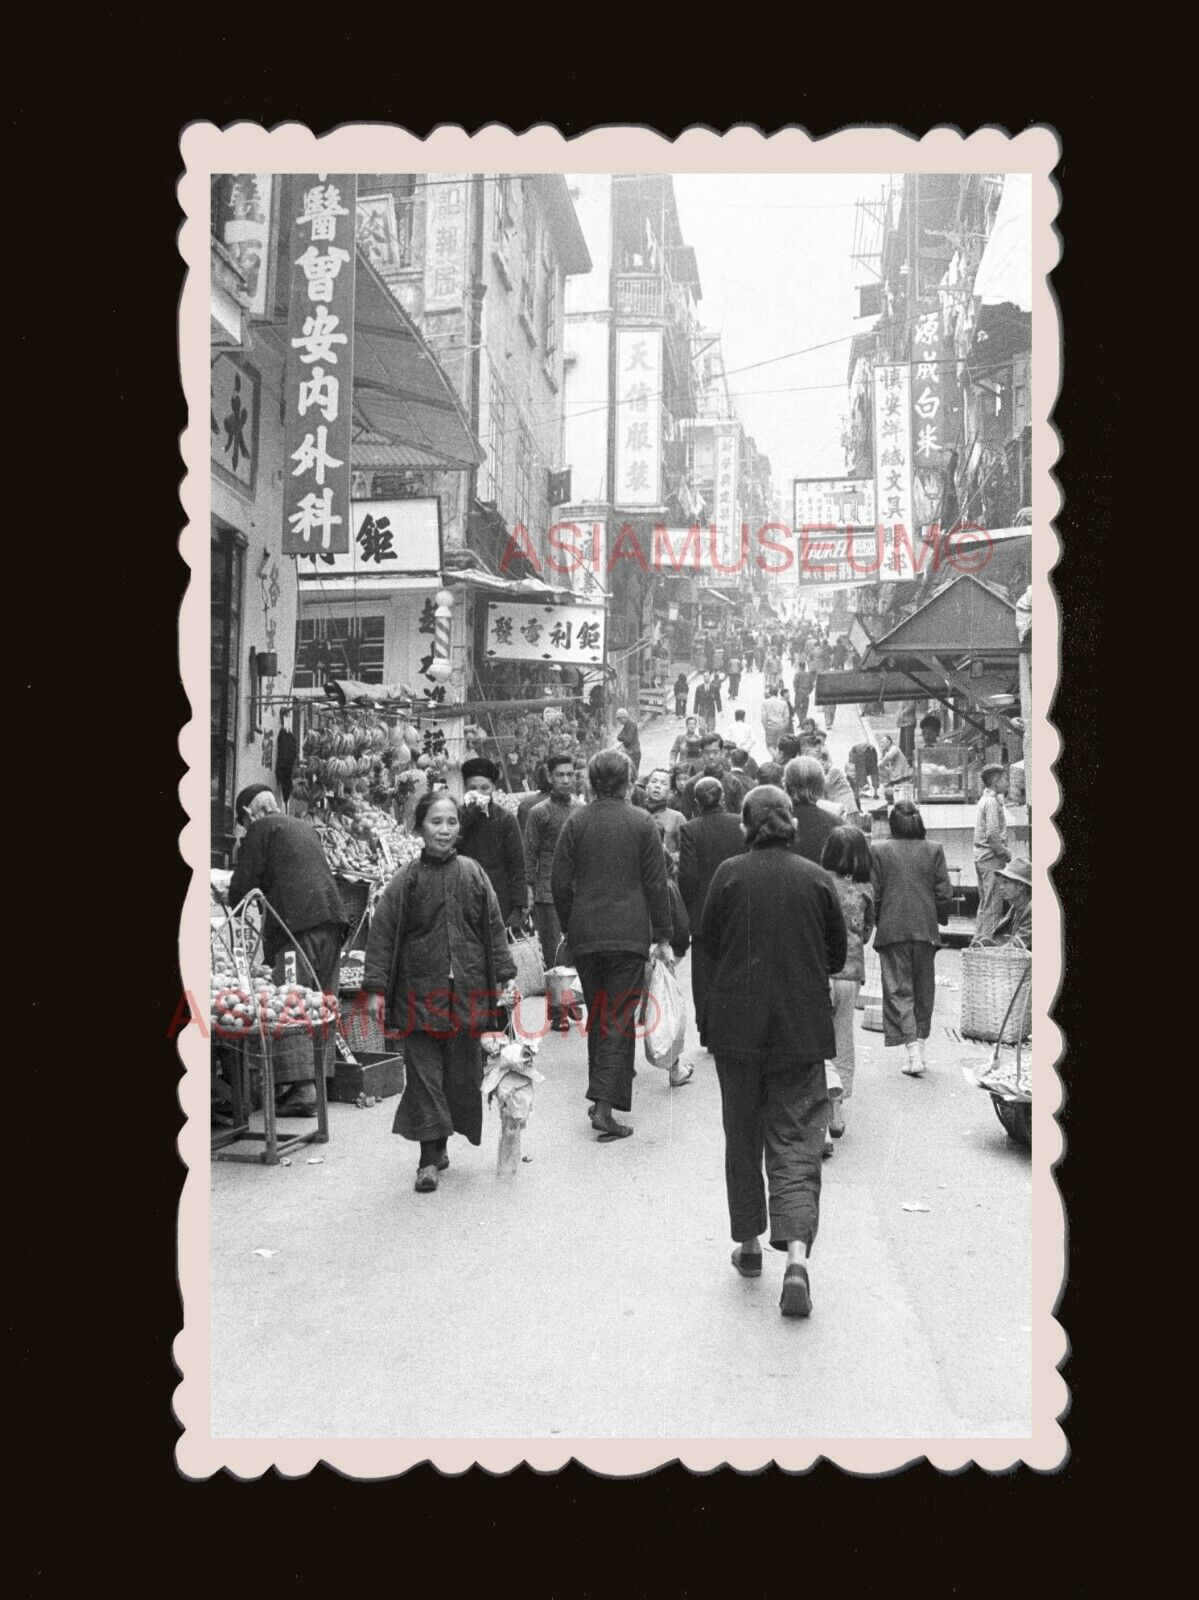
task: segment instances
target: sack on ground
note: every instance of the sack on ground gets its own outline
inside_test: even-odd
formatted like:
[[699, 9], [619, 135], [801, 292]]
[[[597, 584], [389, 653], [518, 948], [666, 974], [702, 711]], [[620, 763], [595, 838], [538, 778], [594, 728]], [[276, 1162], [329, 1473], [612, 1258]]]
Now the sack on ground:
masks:
[[641, 1020], [644, 1025], [643, 1040], [646, 1058], [650, 1065], [667, 1070], [681, 1057], [685, 1040], [686, 1014], [682, 990], [672, 970], [663, 962], [655, 958], [646, 965], [646, 996], [641, 1009]]

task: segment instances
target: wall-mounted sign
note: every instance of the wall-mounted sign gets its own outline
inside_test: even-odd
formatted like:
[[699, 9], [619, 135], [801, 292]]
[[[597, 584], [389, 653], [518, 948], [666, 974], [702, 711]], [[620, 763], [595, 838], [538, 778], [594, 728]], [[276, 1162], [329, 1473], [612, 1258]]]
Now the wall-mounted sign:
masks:
[[214, 202], [213, 233], [223, 244], [244, 278], [246, 287], [242, 302], [246, 310], [255, 315], [264, 315], [266, 311], [269, 268], [269, 244], [273, 180], [271, 175], [223, 174], [214, 186]]
[[258, 452], [260, 380], [257, 370], [239, 357], [224, 355], [213, 364], [211, 376], [210, 449], [212, 463], [219, 476], [252, 496], [255, 492]]
[[661, 330], [624, 329], [617, 332], [616, 413], [616, 485], [615, 502], [618, 508], [661, 505]]
[[961, 420], [960, 393], [956, 379], [956, 360], [952, 344], [944, 333], [940, 309], [931, 309], [917, 317], [913, 327], [911, 371], [911, 435], [916, 469], [921, 471], [934, 467], [948, 467], [959, 438]]
[[356, 179], [354, 175], [299, 174], [292, 182], [289, 218], [291, 276], [284, 399], [286, 450], [284, 466], [283, 553], [297, 555], [346, 553], [350, 547], [350, 467], [355, 269]]
[[441, 174], [431, 179], [426, 186], [425, 312], [452, 309], [462, 306], [465, 288], [467, 211], [466, 207], [467, 183], [463, 175]]
[[[796, 478], [793, 482], [794, 499], [793, 524], [796, 541], [796, 579], [800, 587], [877, 582], [878, 562], [874, 479], [838, 477], [834, 478]], [[857, 571], [850, 563], [851, 551], [857, 561]]]
[[358, 197], [356, 208], [356, 239], [373, 268], [384, 274], [398, 272], [404, 266], [399, 237], [394, 196], [389, 193]]
[[577, 665], [602, 665], [604, 653], [605, 613], [601, 607], [574, 605], [546, 605], [492, 600], [488, 605], [485, 653], [489, 660], [539, 661]]
[[720, 565], [730, 567], [739, 561], [741, 549], [740, 507], [737, 495], [739, 440], [737, 432], [729, 428], [718, 431], [715, 446], [714, 494], [715, 498], [714, 516], [717, 530], [717, 551]]
[[877, 367], [874, 376], [874, 428], [877, 519], [883, 530], [884, 557], [880, 564], [879, 577], [885, 581], [913, 576], [911, 546], [897, 536], [901, 527], [909, 542], [918, 543], [920, 535], [913, 521], [911, 413], [911, 371], [906, 363]]
[[340, 576], [371, 577], [418, 574], [438, 578], [441, 565], [441, 536], [438, 498], [431, 497], [396, 500], [355, 500], [350, 503], [350, 549], [340, 553], [317, 553], [299, 564], [301, 578]]

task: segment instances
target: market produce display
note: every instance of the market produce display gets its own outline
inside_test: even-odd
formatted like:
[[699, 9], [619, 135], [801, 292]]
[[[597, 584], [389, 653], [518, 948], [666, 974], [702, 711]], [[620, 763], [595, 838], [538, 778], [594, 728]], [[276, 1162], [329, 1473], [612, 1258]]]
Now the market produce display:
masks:
[[427, 741], [412, 723], [389, 724], [380, 714], [371, 711], [351, 710], [317, 713], [305, 735], [291, 796], [312, 806], [355, 795], [387, 806], [414, 789], [421, 777], [417, 769]]
[[388, 880], [393, 873], [420, 853], [420, 840], [404, 831], [393, 817], [360, 797], [352, 796], [328, 811], [312, 813], [308, 819], [315, 828], [333, 874], [351, 881], [370, 883]]

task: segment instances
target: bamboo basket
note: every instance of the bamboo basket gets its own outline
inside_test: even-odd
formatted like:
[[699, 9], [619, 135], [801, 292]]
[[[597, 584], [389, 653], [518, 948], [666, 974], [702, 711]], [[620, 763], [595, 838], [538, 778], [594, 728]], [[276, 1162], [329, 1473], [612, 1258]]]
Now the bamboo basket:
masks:
[[963, 1037], [993, 1043], [1017, 1044], [1031, 1037], [1031, 1006], [1013, 1006], [1013, 1001], [1031, 966], [1031, 953], [1020, 943], [993, 945], [981, 943], [972, 945], [962, 952], [961, 1021], [960, 1032]]

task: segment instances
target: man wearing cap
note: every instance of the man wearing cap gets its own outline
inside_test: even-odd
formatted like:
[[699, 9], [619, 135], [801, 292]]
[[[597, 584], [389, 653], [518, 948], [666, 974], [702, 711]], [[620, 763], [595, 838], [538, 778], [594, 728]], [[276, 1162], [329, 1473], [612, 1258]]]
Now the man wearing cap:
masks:
[[979, 890], [979, 900], [974, 937], [992, 938], [1002, 908], [997, 896], [996, 875], [1011, 859], [1004, 799], [1008, 786], [1008, 776], [1005, 768], [996, 762], [984, 766], [980, 775], [984, 790], [976, 808], [973, 854]]
[[1031, 951], [1032, 943], [1031, 860], [1022, 855], [1016, 855], [997, 874], [996, 892], [1003, 895], [1006, 909], [996, 924], [993, 936], [997, 943], [1019, 942]]
[[624, 750], [632, 765], [634, 782], [638, 774], [641, 758], [641, 751], [638, 728], [627, 709], [621, 708], [616, 711], [616, 720], [618, 727], [617, 740]]
[[461, 830], [457, 846], [457, 855], [475, 860], [485, 871], [495, 892], [502, 915], [509, 928], [516, 930], [523, 924], [527, 908], [528, 885], [524, 852], [519, 824], [514, 816], [494, 801], [494, 793], [501, 780], [501, 771], [497, 764], [484, 757], [475, 757], [463, 762], [464, 801], [461, 810]]
[[[297, 951], [296, 980], [298, 988], [316, 987], [336, 997], [339, 984], [341, 950], [349, 930], [342, 899], [314, 827], [306, 821], [280, 813], [271, 787], [261, 783], [244, 788], [236, 798], [235, 817], [246, 830], [237, 855], [227, 897], [234, 908], [251, 890], [260, 890], [270, 906], [263, 923], [263, 955], [277, 984], [284, 982], [287, 953]], [[277, 1097], [280, 1115], [316, 1116], [315, 1087], [311, 1080], [292, 1079], [287, 1062], [276, 1063], [276, 1082], [284, 1087]], [[335, 1031], [327, 1029], [323, 1054], [325, 1076], [332, 1074], [335, 1048]], [[316, 1033], [316, 1050], [320, 1053], [320, 1033]]]

